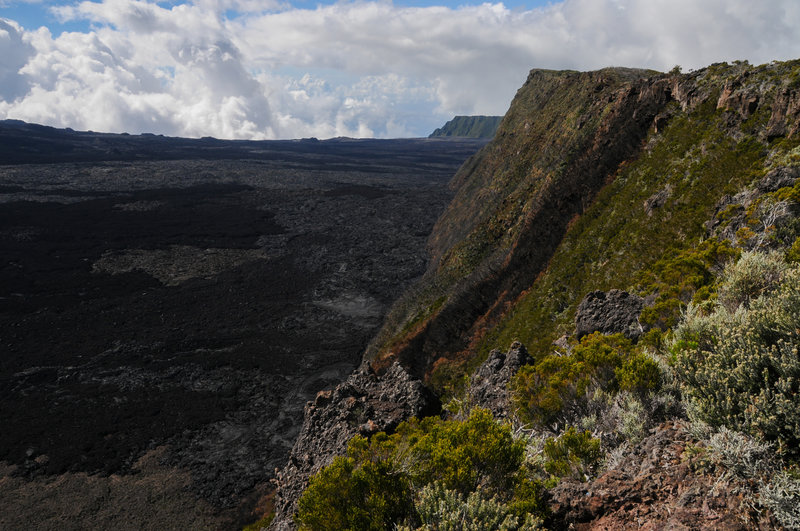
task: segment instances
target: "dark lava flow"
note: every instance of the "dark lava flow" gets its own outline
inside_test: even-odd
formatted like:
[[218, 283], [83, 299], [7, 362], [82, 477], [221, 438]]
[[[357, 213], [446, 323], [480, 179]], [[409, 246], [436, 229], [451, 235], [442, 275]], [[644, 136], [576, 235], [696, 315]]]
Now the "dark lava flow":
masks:
[[[116, 149], [130, 159], [173, 159], [100, 161], [96, 150], [82, 159], [78, 147], [64, 153], [64, 162], [33, 164], [42, 145], [33, 145], [27, 164], [0, 165], [0, 460], [16, 466], [16, 473], [32, 478], [72, 471], [124, 474], [145, 451], [167, 444], [165, 464], [192, 471], [192, 490], [219, 507], [235, 506], [283, 464], [301, 422], [304, 403], [317, 391], [338, 382], [358, 364], [360, 355], [395, 297], [424, 270], [426, 236], [451, 195], [445, 185], [462, 161], [484, 144], [479, 141], [368, 141], [298, 142], [282, 157], [279, 143], [235, 143], [221, 158], [212, 153], [180, 161], [165, 138], [163, 150], [175, 156]], [[138, 137], [118, 137], [121, 146]], [[258, 147], [270, 155], [259, 161]]]

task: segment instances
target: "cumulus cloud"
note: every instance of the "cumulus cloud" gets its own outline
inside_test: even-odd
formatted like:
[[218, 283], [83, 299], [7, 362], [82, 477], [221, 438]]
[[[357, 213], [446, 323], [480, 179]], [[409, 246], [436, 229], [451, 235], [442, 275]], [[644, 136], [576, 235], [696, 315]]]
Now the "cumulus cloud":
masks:
[[794, 0], [755, 2], [746, 0], [570, 0], [529, 11], [512, 10], [497, 2], [454, 9], [443, 7], [409, 8], [382, 1], [345, 2], [299, 10], [279, 0], [196, 0], [168, 7], [148, 0], [90, 0], [53, 9], [62, 20], [89, 20], [92, 31], [54, 36], [47, 30], [26, 31], [13, 22], [0, 19], [0, 116], [83, 129], [244, 138], [423, 135], [454, 114], [502, 114], [530, 68], [594, 69], [614, 65], [647, 67], [666, 71], [676, 64], [695, 69], [713, 62], [746, 59], [756, 63], [800, 57], [800, 5]]
[[12, 101], [26, 93], [29, 87], [27, 80], [20, 72], [34, 54], [35, 50], [31, 45], [23, 40], [23, 31], [15, 22], [0, 19], [0, 99], [7, 101]]

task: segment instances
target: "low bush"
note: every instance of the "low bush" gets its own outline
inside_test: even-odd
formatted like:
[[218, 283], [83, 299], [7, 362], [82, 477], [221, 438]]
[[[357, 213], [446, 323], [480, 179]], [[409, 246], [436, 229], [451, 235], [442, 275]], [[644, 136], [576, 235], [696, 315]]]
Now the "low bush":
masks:
[[534, 365], [523, 367], [512, 381], [513, 399], [522, 420], [557, 431], [558, 427], [576, 423], [597, 409], [594, 398], [598, 390], [614, 395], [622, 390], [646, 393], [657, 389], [660, 384], [660, 370], [657, 363], [634, 346], [632, 342], [621, 334], [605, 335], [595, 333], [584, 337], [568, 354], [547, 356]]
[[609, 412], [606, 416], [616, 429], [623, 440], [635, 444], [642, 440], [651, 426], [649, 420], [652, 415], [640, 399], [631, 393], [620, 393], [616, 398]]
[[544, 468], [551, 475], [561, 478], [570, 477], [585, 482], [594, 472], [602, 459], [604, 454], [600, 447], [601, 441], [592, 437], [589, 431], [579, 432], [574, 427], [570, 427], [557, 438], [548, 438], [545, 442], [543, 453], [545, 458]]
[[[506, 505], [500, 502], [495, 498], [487, 499], [478, 490], [466, 496], [457, 491], [447, 489], [440, 483], [436, 482], [422, 488], [417, 498], [415, 505], [422, 526], [416, 528], [417, 531], [427, 530], [448, 531], [532, 531], [541, 528], [541, 520], [529, 514], [524, 517], [519, 517]], [[411, 531], [412, 527], [399, 527], [397, 531]]]
[[800, 530], [800, 477], [795, 473], [786, 470], [776, 473], [770, 482], [761, 485], [759, 492], [759, 503], [770, 510], [778, 521], [788, 530]]
[[491, 495], [511, 491], [524, 456], [524, 442], [514, 439], [509, 426], [498, 423], [487, 410], [475, 408], [466, 421], [443, 421], [437, 418], [430, 417], [420, 421], [413, 420], [400, 426], [393, 437], [396, 447], [404, 450], [394, 454], [416, 486], [440, 481], [445, 487], [465, 494], [474, 491], [478, 486]]
[[723, 468], [727, 472], [746, 479], [757, 478], [774, 467], [773, 459], [774, 451], [771, 444], [765, 443], [745, 434], [730, 430], [724, 427], [717, 432], [710, 436], [706, 442], [708, 458], [713, 465]]
[[784, 272], [788, 267], [780, 253], [744, 252], [739, 260], [726, 266], [722, 276], [724, 280], [718, 288], [718, 301], [728, 312], [734, 312], [739, 306], [749, 307], [750, 301], [776, 288], [782, 277]]
[[361, 462], [349, 456], [336, 458], [332, 464], [324, 468], [311, 479], [309, 486], [299, 500], [297, 522], [299, 529], [320, 530], [331, 530], [354, 529], [379, 531], [389, 528], [394, 522], [403, 520], [411, 513], [412, 499], [408, 478], [397, 472], [390, 461]]
[[525, 442], [514, 438], [509, 425], [497, 423], [488, 411], [476, 407], [466, 420], [444, 420], [434, 417], [402, 423], [391, 436], [381, 432], [368, 439], [358, 436], [349, 441], [347, 457], [339, 457], [313, 477], [308, 488], [300, 499], [297, 523], [302, 529], [387, 529], [398, 523], [417, 521], [415, 499], [426, 485], [437, 485], [466, 499], [477, 490], [487, 499], [497, 497], [496, 503], [504, 504], [505, 510], [524, 520], [527, 512], [543, 513], [542, 490], [541, 483], [532, 478], [524, 466]]
[[800, 237], [798, 237], [789, 248], [785, 251], [785, 258], [787, 262], [792, 263], [800, 262]]
[[[785, 270], [778, 281], [770, 281], [771, 288], [766, 290], [761, 283], [739, 280], [750, 275], [745, 269], [759, 263], [759, 259], [747, 257], [736, 267], [742, 270], [738, 276], [724, 280], [719, 288], [722, 293], [728, 291], [737, 294], [729, 300], [739, 300], [743, 304], [733, 311], [720, 304], [708, 316], [692, 307], [688, 310], [683, 323], [676, 329], [672, 346], [676, 374], [679, 378], [690, 418], [718, 428], [722, 426], [777, 442], [779, 449], [797, 455], [800, 442], [800, 316], [800, 268], [794, 267]], [[743, 303], [749, 299], [749, 307]]]

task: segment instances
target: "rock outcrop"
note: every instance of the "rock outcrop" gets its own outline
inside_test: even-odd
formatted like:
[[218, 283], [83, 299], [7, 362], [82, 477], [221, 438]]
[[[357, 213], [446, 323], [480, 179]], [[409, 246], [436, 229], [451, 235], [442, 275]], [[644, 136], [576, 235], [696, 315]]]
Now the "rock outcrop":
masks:
[[795, 89], [784, 87], [776, 97], [769, 122], [767, 126], [767, 137], [774, 138], [788, 134], [790, 136], [795, 135], [800, 129], [800, 93]]
[[638, 319], [644, 306], [644, 299], [636, 295], [617, 289], [613, 289], [607, 292], [594, 291], [587, 294], [581, 302], [576, 313], [576, 334], [579, 339], [594, 332], [600, 332], [604, 334], [622, 333], [630, 339], [637, 339], [645, 331]]
[[493, 350], [486, 361], [471, 376], [468, 392], [469, 406], [486, 408], [497, 418], [501, 419], [510, 418], [513, 412], [510, 402], [510, 395], [508, 389], [508, 384], [521, 367], [533, 361], [524, 346], [518, 342], [514, 342], [506, 354], [498, 350]]
[[736, 479], [730, 479], [731, 484], [724, 486], [712, 475], [697, 473], [686, 453], [687, 446], [698, 443], [687, 433], [687, 425], [681, 422], [667, 422], [651, 430], [650, 435], [627, 454], [621, 462], [589, 483], [565, 480], [552, 490], [549, 505], [551, 512], [548, 528], [581, 530], [596, 529], [610, 530], [629, 529], [712, 529], [741, 530], [759, 528], [766, 529], [775, 528], [775, 522], [759, 521], [759, 516], [751, 513], [751, 509]]
[[800, 178], [800, 166], [782, 166], [774, 169], [766, 174], [756, 185], [756, 190], [761, 193], [768, 193], [777, 191], [781, 188], [794, 186], [798, 178]]
[[794, 186], [800, 176], [800, 166], [787, 165], [774, 168], [752, 186], [745, 189], [734, 195], [725, 195], [716, 203], [713, 217], [704, 224], [707, 236], [734, 242], [747, 249], [766, 248], [773, 247], [777, 244], [791, 244], [775, 238], [783, 232], [792, 232], [781, 230], [786, 223], [791, 224], [797, 213], [797, 205], [785, 201], [765, 200], [764, 195], [776, 192], [781, 189]]
[[348, 441], [356, 434], [367, 436], [380, 431], [390, 431], [403, 421], [415, 416], [429, 415], [438, 411], [439, 404], [435, 397], [423, 386], [421, 381], [412, 377], [399, 364], [395, 364], [379, 377], [364, 364], [349, 376], [347, 380], [334, 389], [319, 392], [314, 400], [306, 405], [303, 427], [292, 450], [289, 462], [283, 470], [277, 473], [276, 517], [269, 528], [275, 530], [295, 529], [292, 519], [297, 507], [297, 503], [311, 476], [333, 461], [334, 457], [345, 453]]

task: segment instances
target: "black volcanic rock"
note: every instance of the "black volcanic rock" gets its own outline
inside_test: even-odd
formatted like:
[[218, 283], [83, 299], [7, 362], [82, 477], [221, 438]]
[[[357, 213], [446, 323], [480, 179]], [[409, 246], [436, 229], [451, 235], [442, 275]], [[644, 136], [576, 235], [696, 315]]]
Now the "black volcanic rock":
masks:
[[[140, 456], [160, 448], [160, 463], [192, 478], [184, 488], [202, 506], [247, 515], [256, 492], [264, 492], [276, 468], [284, 464], [299, 431], [305, 403], [318, 391], [339, 384], [356, 366], [392, 299], [426, 268], [426, 235], [450, 196], [445, 181], [482, 142], [453, 140], [236, 142], [70, 132], [28, 124], [0, 123], [0, 345], [4, 354], [0, 359], [0, 468], [31, 482], [66, 474], [127, 476]], [[24, 485], [6, 494], [3, 510], [12, 518], [32, 502], [20, 493], [37, 491]], [[58, 494], [32, 524], [54, 518], [72, 503]], [[136, 512], [140, 527], [152, 527], [158, 516], [122, 505], [120, 511]]]
[[644, 331], [638, 319], [644, 306], [644, 299], [633, 294], [617, 289], [613, 289], [607, 292], [593, 291], [586, 295], [579, 305], [576, 315], [576, 334], [579, 339], [584, 336], [596, 332], [607, 334], [622, 333], [630, 339], [637, 339]]
[[[365, 139], [337, 138], [320, 141], [316, 139], [255, 141], [247, 140], [228, 140], [205, 137], [200, 139], [171, 137], [149, 134], [134, 135], [103, 133], [56, 128], [14, 120], [0, 120], [0, 164], [41, 164], [46, 163], [175, 160], [257, 160], [280, 168], [317, 169], [363, 172], [365, 168], [360, 162], [366, 162], [374, 170], [390, 172], [398, 169], [397, 163], [401, 160], [404, 171], [430, 170], [432, 164], [440, 163], [449, 168], [446, 173], [451, 174], [463, 160], [486, 143], [488, 139]], [[451, 155], [465, 148], [455, 162]]]
[[781, 188], [793, 186], [800, 176], [800, 167], [796, 166], [785, 167], [781, 166], [770, 171], [757, 183], [756, 190], [761, 193], [767, 193], [774, 192]]
[[281, 530], [294, 529], [292, 517], [295, 512], [300, 495], [307, 486], [310, 476], [332, 462], [335, 456], [344, 454], [349, 440], [357, 433], [366, 436], [381, 431], [391, 431], [401, 422], [412, 417], [435, 413], [439, 405], [434, 396], [423, 386], [421, 381], [411, 377], [399, 364], [394, 364], [384, 374], [377, 376], [364, 365], [333, 390], [321, 391], [306, 406], [303, 426], [292, 450], [289, 463], [277, 476], [278, 487], [275, 518], [269, 529]]
[[512, 416], [508, 384], [521, 367], [534, 361], [520, 342], [513, 342], [507, 353], [497, 350], [493, 350], [486, 361], [471, 376], [468, 395], [470, 405], [485, 408], [491, 411], [496, 418], [508, 418]]

